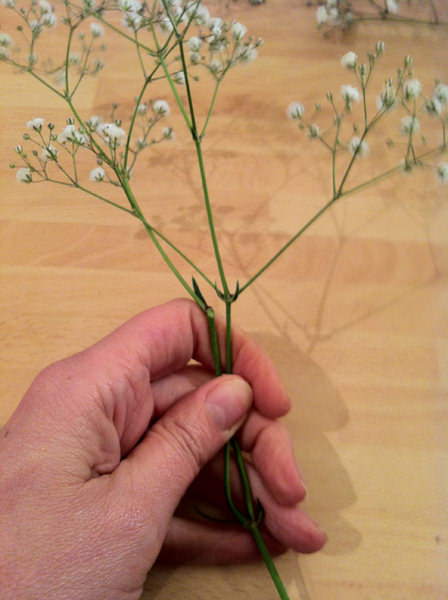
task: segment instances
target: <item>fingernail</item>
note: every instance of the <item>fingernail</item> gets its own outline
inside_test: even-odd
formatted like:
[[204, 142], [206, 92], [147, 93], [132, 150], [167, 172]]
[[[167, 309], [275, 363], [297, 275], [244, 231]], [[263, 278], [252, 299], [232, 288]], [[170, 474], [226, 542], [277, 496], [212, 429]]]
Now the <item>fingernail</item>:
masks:
[[238, 426], [247, 413], [252, 403], [252, 391], [249, 385], [242, 379], [238, 377], [224, 375], [218, 379], [215, 386], [209, 392], [205, 401], [207, 408], [212, 419], [218, 428], [223, 431], [228, 431]]

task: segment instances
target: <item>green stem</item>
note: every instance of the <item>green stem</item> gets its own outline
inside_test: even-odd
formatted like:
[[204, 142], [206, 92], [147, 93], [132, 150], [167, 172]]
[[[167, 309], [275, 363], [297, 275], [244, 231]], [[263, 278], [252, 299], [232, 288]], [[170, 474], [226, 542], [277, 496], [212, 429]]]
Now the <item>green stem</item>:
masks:
[[289, 600], [289, 596], [278, 572], [263, 539], [258, 527], [251, 528], [251, 533], [259, 551], [267, 568], [281, 600]]
[[121, 173], [116, 171], [116, 174], [119, 179], [124, 191], [133, 210], [137, 218], [141, 221], [155, 246], [163, 259], [174, 275], [178, 280], [182, 286], [194, 301], [205, 311], [206, 308], [203, 302], [194, 291], [192, 287], [188, 284], [179, 271], [175, 266], [161, 245], [157, 237], [149, 223], [145, 220], [144, 216], [130, 187], [126, 177]]

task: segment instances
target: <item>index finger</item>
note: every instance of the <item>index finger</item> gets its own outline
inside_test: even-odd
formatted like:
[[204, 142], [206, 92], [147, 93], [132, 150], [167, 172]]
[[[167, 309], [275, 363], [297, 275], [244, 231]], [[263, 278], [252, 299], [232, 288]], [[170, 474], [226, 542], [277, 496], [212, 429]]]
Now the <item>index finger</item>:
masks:
[[[96, 354], [102, 364], [111, 366], [118, 363], [130, 370], [143, 367], [148, 371], [151, 381], [157, 380], [184, 367], [193, 358], [211, 370], [214, 366], [207, 319], [203, 312], [194, 302], [184, 299], [178, 299], [148, 310], [136, 316], [99, 342], [87, 352]], [[261, 413], [270, 418], [276, 418], [286, 414], [290, 405], [288, 397], [279, 377], [268, 355], [252, 340], [242, 332], [235, 329], [232, 333], [232, 350], [233, 372], [246, 380], [253, 388], [255, 404]], [[216, 322], [222, 357], [225, 343], [225, 324], [221, 318], [217, 318]]]

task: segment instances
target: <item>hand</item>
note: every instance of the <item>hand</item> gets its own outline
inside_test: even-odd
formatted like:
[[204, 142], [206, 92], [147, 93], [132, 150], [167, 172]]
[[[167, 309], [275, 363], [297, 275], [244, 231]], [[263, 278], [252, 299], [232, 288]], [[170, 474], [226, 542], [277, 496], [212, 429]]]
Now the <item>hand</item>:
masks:
[[190, 301], [178, 300], [140, 314], [91, 348], [52, 365], [39, 374], [0, 435], [0, 583], [3, 600], [44, 598], [48, 600], [132, 600], [141, 595], [145, 577], [160, 553], [164, 559], [233, 562], [255, 558], [257, 552], [249, 534], [243, 530], [185, 516], [173, 516], [186, 491], [208, 501], [222, 503], [223, 487], [214, 483], [223, 476], [218, 452], [242, 424], [239, 434], [241, 447], [248, 454], [252, 487], [266, 510], [265, 531], [268, 544], [275, 553], [290, 547], [298, 551], [315, 551], [323, 545], [325, 536], [297, 505], [306, 495], [287, 432], [276, 420], [289, 410], [289, 401], [267, 356], [249, 339], [236, 330], [233, 345], [234, 374], [214, 378], [207, 322], [202, 312]]

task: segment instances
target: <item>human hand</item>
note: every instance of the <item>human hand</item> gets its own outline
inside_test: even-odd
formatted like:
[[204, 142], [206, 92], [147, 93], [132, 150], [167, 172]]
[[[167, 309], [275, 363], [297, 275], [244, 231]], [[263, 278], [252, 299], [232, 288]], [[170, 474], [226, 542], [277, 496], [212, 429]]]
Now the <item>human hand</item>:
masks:
[[163, 559], [232, 562], [255, 558], [257, 552], [247, 531], [173, 515], [186, 492], [214, 502], [217, 478], [223, 478], [218, 453], [240, 425], [239, 442], [249, 458], [249, 472], [255, 496], [260, 499], [266, 511], [265, 536], [272, 551], [279, 552], [290, 547], [298, 551], [315, 551], [323, 545], [326, 537], [298, 506], [306, 492], [294, 461], [291, 444], [285, 429], [276, 420], [289, 410], [289, 401], [269, 359], [250, 339], [235, 331], [233, 346], [234, 374], [214, 378], [207, 322], [201, 310], [189, 301], [177, 300], [140, 314], [91, 348], [52, 365], [40, 373], [0, 434], [0, 576], [3, 600], [44, 598], [48, 600], [130, 600], [140, 597], [146, 575], [160, 553]]

